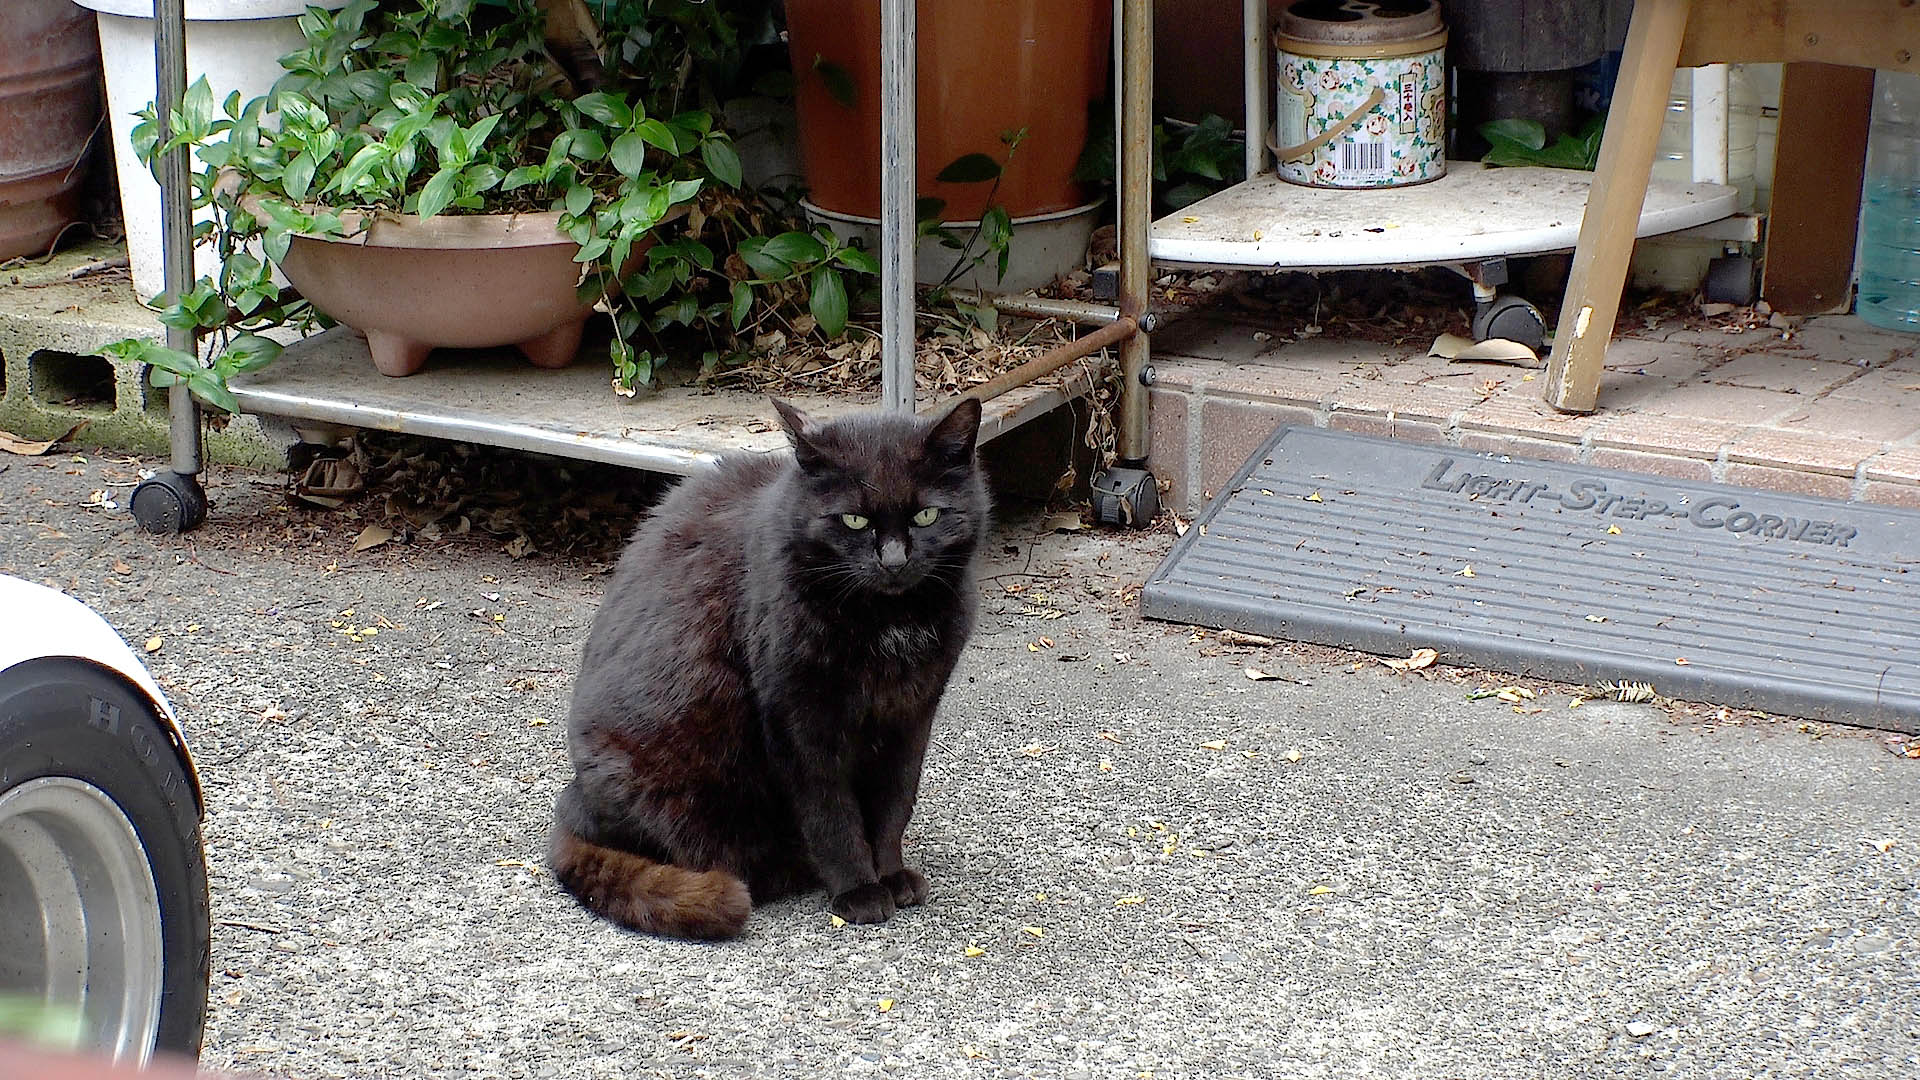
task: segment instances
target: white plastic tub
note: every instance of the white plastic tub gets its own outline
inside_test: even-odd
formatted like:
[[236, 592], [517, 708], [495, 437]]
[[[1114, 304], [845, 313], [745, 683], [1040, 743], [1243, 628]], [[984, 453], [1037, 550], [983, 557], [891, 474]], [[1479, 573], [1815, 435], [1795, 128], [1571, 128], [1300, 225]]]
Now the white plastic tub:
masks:
[[[136, 114], [156, 97], [153, 0], [75, 0], [81, 6], [98, 12], [98, 27], [107, 88], [107, 103], [132, 276], [136, 293], [144, 302], [163, 290], [164, 276], [160, 229], [160, 188], [149, 169], [134, 155], [130, 138]], [[218, 103], [237, 90], [244, 100], [266, 93], [283, 73], [277, 58], [303, 45], [296, 18], [310, 5], [337, 10], [346, 0], [185, 0], [188, 83], [205, 74]], [[212, 250], [196, 248], [196, 275], [216, 274], [219, 265]], [[210, 212], [201, 210], [196, 219], [205, 220]]]

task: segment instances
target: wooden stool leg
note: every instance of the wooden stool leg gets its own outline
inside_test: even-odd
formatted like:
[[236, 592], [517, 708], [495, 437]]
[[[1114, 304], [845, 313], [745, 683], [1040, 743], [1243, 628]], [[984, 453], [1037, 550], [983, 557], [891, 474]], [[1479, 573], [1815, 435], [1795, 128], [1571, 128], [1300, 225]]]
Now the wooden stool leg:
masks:
[[1591, 412], [1595, 408], [1604, 355], [1614, 326], [1672, 80], [1689, 13], [1690, 0], [1636, 0], [1597, 165], [1578, 240], [1548, 368], [1545, 391], [1548, 405], [1565, 412]]

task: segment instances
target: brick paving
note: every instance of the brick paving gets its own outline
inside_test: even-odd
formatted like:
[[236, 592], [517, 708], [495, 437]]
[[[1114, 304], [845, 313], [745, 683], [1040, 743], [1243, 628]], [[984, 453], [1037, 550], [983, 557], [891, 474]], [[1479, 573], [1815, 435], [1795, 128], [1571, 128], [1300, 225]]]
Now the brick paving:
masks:
[[1167, 506], [1196, 512], [1262, 439], [1281, 423], [1306, 424], [1485, 451], [1899, 506], [1920, 506], [1920, 336], [1877, 330], [1851, 316], [1816, 317], [1789, 334], [1769, 327], [1737, 332], [1654, 329], [1617, 340], [1609, 352], [1597, 412], [1582, 417], [1557, 413], [1543, 402], [1541, 372], [1500, 364], [1463, 364], [1366, 343], [1272, 335], [1213, 316], [1167, 328], [1154, 337], [1154, 472], [1171, 484]]

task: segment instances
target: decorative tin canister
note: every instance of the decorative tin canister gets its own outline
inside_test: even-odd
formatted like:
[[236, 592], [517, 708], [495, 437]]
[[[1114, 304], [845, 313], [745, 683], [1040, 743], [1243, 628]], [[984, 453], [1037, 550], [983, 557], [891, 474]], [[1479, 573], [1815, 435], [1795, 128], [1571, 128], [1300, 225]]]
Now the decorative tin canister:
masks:
[[1435, 0], [1298, 0], [1282, 10], [1274, 34], [1278, 63], [1274, 142], [1278, 176], [1285, 180], [1312, 187], [1361, 188], [1407, 186], [1444, 176], [1445, 65], [1446, 30]]

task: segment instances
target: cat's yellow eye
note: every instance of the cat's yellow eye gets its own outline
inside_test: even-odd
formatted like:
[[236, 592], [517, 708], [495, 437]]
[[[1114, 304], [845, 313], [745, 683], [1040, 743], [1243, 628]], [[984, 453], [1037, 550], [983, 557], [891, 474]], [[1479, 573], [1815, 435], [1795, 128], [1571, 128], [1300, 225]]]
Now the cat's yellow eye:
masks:
[[862, 515], [849, 513], [841, 515], [840, 520], [850, 530], [858, 531], [866, 529], [870, 523], [868, 518]]
[[924, 527], [933, 524], [939, 516], [940, 512], [938, 508], [928, 507], [920, 510], [911, 518], [913, 525]]

